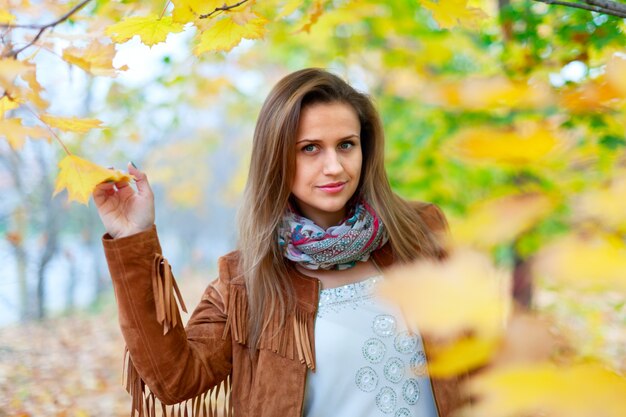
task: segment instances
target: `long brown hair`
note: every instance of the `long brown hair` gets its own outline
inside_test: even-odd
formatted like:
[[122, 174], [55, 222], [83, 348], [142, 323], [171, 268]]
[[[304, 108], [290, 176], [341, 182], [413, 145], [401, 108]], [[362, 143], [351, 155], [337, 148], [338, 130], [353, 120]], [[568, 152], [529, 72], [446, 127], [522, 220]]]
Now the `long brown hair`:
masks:
[[285, 261], [278, 244], [277, 229], [290, 198], [292, 181], [295, 173], [295, 140], [301, 111], [305, 106], [317, 103], [339, 102], [351, 105], [356, 110], [361, 126], [361, 139], [363, 162], [359, 186], [355, 194], [365, 198], [383, 221], [396, 259], [404, 263], [420, 256], [436, 256], [441, 249], [413, 207], [392, 191], [384, 167], [384, 135], [379, 115], [368, 96], [357, 91], [340, 78], [322, 69], [310, 68], [291, 73], [279, 81], [266, 98], [259, 115], [254, 133], [250, 168], [239, 218], [239, 235], [240, 265], [246, 284], [248, 303], [248, 346], [256, 347], [263, 329], [277, 311], [282, 324], [296, 303]]

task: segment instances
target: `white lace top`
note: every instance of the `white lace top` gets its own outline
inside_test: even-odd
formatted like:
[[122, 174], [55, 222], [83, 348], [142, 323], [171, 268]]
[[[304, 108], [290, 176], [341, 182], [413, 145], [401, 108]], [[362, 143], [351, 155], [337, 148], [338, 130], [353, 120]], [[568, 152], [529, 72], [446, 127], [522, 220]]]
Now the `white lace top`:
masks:
[[374, 289], [383, 276], [375, 276], [360, 282], [321, 291], [315, 329], [316, 372], [308, 372], [304, 408], [304, 417], [371, 417], [378, 416], [409, 417], [438, 417], [430, 382], [426, 372], [426, 360], [420, 335], [408, 329], [398, 309], [384, 303], [374, 295]]

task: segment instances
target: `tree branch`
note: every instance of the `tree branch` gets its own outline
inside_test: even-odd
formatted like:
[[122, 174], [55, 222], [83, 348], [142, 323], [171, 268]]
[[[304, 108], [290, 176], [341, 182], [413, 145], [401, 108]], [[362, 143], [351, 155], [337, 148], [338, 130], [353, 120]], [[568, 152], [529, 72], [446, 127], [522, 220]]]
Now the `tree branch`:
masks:
[[219, 7], [215, 9], [211, 12], [207, 14], [201, 15], [199, 17], [200, 19], [204, 19], [212, 17], [215, 14], [219, 12], [227, 11], [235, 8], [247, 2], [249, 0], [242, 0], [237, 3], [232, 5], [227, 5], [226, 3], [221, 7]]
[[92, 0], [84, 0], [78, 4], [64, 15], [52, 22], [43, 25], [27, 24], [22, 25], [16, 24], [18, 25], [4, 23], [0, 24], [0, 28], [4, 27], [10, 29], [18, 28], [25, 29], [40, 29], [33, 40], [23, 47], [19, 49], [10, 51], [2, 56], [2, 58], [8, 58], [6, 57], [16, 58], [18, 54], [34, 44], [42, 35], [46, 30], [66, 21], [90, 2]]
[[554, 0], [532, 0], [535, 1], [545, 3], [551, 5], [559, 5], [569, 7], [582, 9], [623, 18], [626, 18], [626, 6], [611, 0], [583, 0], [588, 4], [577, 3], [577, 2]]

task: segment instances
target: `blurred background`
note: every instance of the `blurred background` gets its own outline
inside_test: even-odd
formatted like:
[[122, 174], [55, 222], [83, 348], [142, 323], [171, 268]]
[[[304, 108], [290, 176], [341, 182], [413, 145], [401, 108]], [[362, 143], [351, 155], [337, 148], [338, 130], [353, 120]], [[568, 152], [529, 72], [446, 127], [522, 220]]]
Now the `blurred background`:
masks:
[[[127, 16], [171, 13], [175, 3], [165, 1], [93, 2], [18, 56], [36, 63], [36, 77], [51, 114], [99, 118], [105, 127], [85, 133], [58, 133], [70, 152], [101, 165], [125, 170], [129, 160], [147, 173], [156, 195], [160, 242], [191, 307], [215, 274], [216, 258], [236, 247], [235, 215], [246, 178], [252, 132], [261, 104], [275, 82], [291, 71], [313, 66], [329, 69], [372, 97], [385, 123], [387, 170], [394, 189], [405, 198], [438, 203], [448, 216], [455, 241], [482, 251], [499, 267], [508, 270], [515, 299], [562, 324], [580, 357], [593, 358], [620, 372], [626, 369], [625, 247], [626, 211], [625, 145], [626, 45], [624, 17], [527, 0], [473, 1], [329, 1], [271, 1], [248, 5], [268, 20], [263, 40], [243, 40], [232, 51], [194, 54], [198, 28], [191, 26], [150, 47], [135, 38], [115, 45], [114, 77], [95, 74], [63, 60], [64, 48], [89, 45], [94, 40], [111, 44], [103, 29]], [[54, 183], [64, 151], [55, 140], [26, 140], [19, 149], [4, 140], [0, 129], [0, 416], [123, 416], [131, 405], [121, 385], [123, 342], [117, 329], [116, 309], [101, 244], [103, 229], [93, 205], [68, 202], [65, 191], [53, 197]], [[1, 0], [0, 5], [21, 23], [46, 23], [62, 15], [79, 2]], [[0, 27], [4, 52], [28, 44], [37, 31]], [[6, 114], [37, 124], [32, 112], [25, 105]]]

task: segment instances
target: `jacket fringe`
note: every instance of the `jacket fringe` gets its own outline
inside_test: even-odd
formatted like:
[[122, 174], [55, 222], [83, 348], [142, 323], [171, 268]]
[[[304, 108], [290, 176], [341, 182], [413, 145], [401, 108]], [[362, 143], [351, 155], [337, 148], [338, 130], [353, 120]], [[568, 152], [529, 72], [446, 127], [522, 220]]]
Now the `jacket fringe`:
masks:
[[131, 417], [229, 417], [233, 417], [233, 411], [231, 397], [231, 379], [230, 374], [226, 379], [207, 391], [185, 401], [172, 405], [166, 405], [157, 399], [155, 395], [149, 389], [136, 371], [126, 347], [124, 357], [123, 385], [131, 397]]
[[[297, 358], [311, 370], [315, 370], [314, 349], [308, 330], [313, 328], [315, 313], [302, 310], [301, 306], [296, 306], [295, 311], [287, 316], [287, 323], [282, 327], [277, 313], [270, 321], [267, 327], [263, 332], [259, 341], [258, 349], [271, 351], [292, 360]], [[248, 332], [248, 306], [247, 296], [243, 286], [231, 285], [230, 303], [228, 309], [228, 316], [223, 335], [224, 340], [229, 337], [228, 333], [232, 331], [232, 337], [239, 344], [246, 345]]]
[[153, 260], [152, 277], [152, 282], [156, 311], [157, 321], [163, 325], [163, 335], [167, 334], [170, 329], [175, 327], [178, 323], [182, 324], [176, 301], [177, 297], [182, 310], [187, 314], [187, 310], [177, 284], [171, 271], [171, 267], [166, 259], [160, 254], [156, 253]]

